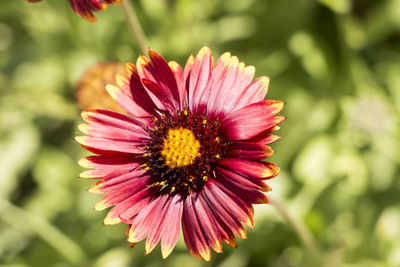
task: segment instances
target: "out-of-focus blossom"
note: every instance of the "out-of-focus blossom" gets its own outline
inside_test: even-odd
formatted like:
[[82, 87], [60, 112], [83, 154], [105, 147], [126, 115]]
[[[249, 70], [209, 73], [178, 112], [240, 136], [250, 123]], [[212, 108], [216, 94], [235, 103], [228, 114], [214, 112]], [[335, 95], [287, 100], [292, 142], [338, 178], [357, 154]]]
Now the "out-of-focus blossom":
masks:
[[90, 109], [105, 109], [117, 112], [123, 113], [123, 111], [109, 96], [104, 87], [109, 84], [113, 84], [115, 81], [115, 76], [118, 74], [125, 75], [127, 74], [125, 66], [123, 64], [115, 62], [100, 62], [88, 68], [81, 77], [77, 84], [76, 91], [76, 98], [79, 106], [81, 110]]
[[[88, 21], [92, 22], [96, 22], [97, 20], [93, 14], [93, 12], [98, 12], [104, 10], [108, 7], [109, 4], [118, 4], [123, 0], [68, 0], [73, 9], [75, 13], [83, 18]], [[40, 0], [28, 0], [28, 2], [38, 2], [42, 0]]]
[[76, 137], [77, 141], [86, 149], [98, 155], [83, 158], [79, 162], [81, 166], [92, 169], [81, 173], [82, 178], [101, 179], [88, 190], [93, 193], [106, 194], [95, 206], [98, 211], [113, 206], [104, 220], [105, 224], [129, 223], [127, 234], [129, 243], [134, 244], [146, 238], [146, 253], [151, 252], [160, 241], [163, 258], [170, 254], [178, 240], [181, 225], [186, 246], [195, 257], [210, 260], [210, 246], [218, 253], [222, 253], [222, 240], [231, 246], [236, 246], [236, 236], [246, 239], [246, 232], [242, 224], [253, 227], [253, 204], [269, 203], [264, 193], [271, 190], [263, 181], [274, 177], [279, 173], [279, 167], [263, 160], [273, 154], [270, 144], [280, 138], [273, 134], [285, 117], [276, 116], [284, 106], [283, 102], [276, 100], [264, 100], [270, 80], [264, 76], [252, 81], [256, 70], [253, 66], [246, 67], [237, 57], [225, 52], [215, 63], [209, 47], [203, 47], [196, 57], [190, 56], [184, 69], [174, 61], [168, 63], [154, 50], [149, 49], [149, 57], [139, 57], [136, 65], [128, 64], [129, 77], [117, 75], [118, 86], [108, 85], [107, 90], [111, 96], [129, 115], [125, 115], [106, 110], [92, 110], [83, 112], [82, 117], [88, 123], [80, 124], [80, 130], [89, 136]]

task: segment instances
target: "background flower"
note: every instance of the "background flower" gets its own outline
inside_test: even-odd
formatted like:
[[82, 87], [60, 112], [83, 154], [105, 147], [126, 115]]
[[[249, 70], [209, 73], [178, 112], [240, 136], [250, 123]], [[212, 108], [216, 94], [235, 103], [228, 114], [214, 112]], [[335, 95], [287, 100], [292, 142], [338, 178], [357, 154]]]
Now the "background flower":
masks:
[[[117, 4], [121, 2], [121, 0], [68, 0], [71, 6], [75, 13], [90, 22], [96, 22], [97, 20], [93, 14], [93, 12], [98, 12], [106, 9], [107, 8], [109, 4]], [[42, 0], [28, 0], [28, 2], [39, 2]]]
[[117, 74], [122, 75], [127, 75], [126, 68], [124, 64], [116, 62], [99, 62], [85, 70], [85, 71], [80, 78], [76, 86], [75, 96], [81, 110], [90, 109], [105, 109], [117, 112], [124, 113], [124, 112], [110, 97], [106, 91], [105, 87], [109, 84], [115, 84], [115, 78]]

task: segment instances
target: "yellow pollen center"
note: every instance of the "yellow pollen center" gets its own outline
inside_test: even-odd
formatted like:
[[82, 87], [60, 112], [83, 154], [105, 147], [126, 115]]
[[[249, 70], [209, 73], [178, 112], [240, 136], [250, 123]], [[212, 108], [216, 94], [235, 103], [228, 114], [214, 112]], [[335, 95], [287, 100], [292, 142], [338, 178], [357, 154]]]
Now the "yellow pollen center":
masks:
[[164, 158], [166, 165], [172, 168], [180, 167], [192, 164], [195, 160], [195, 159], [201, 155], [199, 151], [201, 146], [199, 141], [195, 137], [193, 133], [188, 129], [180, 127], [176, 129], [168, 129], [168, 135], [165, 137], [161, 153]]

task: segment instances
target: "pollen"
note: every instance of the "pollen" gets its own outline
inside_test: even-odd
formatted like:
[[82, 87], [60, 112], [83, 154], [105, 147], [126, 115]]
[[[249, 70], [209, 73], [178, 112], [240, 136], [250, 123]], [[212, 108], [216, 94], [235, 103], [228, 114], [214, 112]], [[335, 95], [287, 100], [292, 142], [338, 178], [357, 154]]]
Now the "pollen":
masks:
[[167, 135], [164, 139], [161, 154], [164, 158], [165, 164], [172, 168], [181, 167], [186, 166], [191, 164], [201, 155], [200, 150], [201, 144], [196, 138], [191, 130], [182, 127], [175, 129], [169, 129]]

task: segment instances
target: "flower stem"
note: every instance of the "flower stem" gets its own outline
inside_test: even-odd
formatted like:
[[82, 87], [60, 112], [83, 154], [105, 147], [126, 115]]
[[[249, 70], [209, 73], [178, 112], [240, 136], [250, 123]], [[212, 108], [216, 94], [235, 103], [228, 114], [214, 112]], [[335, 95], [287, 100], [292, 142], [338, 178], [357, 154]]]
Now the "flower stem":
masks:
[[140, 49], [143, 54], [147, 54], [148, 42], [146, 38], [133, 6], [130, 1], [131, 0], [123, 0], [122, 3], [122, 7], [124, 11], [126, 18], [127, 21], [132, 33], [134, 39], [135, 39], [138, 44]]
[[46, 220], [42, 217], [25, 210], [14, 205], [7, 200], [0, 197], [0, 218], [5, 222], [15, 227], [28, 234], [35, 233], [44, 240], [63, 256], [67, 260], [74, 265], [81, 266], [86, 261], [87, 257], [83, 251], [76, 243]]
[[284, 204], [279, 201], [275, 199], [272, 199], [269, 197], [270, 202], [280, 213], [283, 217], [293, 228], [296, 233], [303, 244], [312, 254], [318, 258], [321, 258], [321, 252], [319, 248], [316, 244], [316, 241], [314, 237], [308, 227], [300, 220], [298, 220], [292, 216], [291, 215], [284, 205]]

